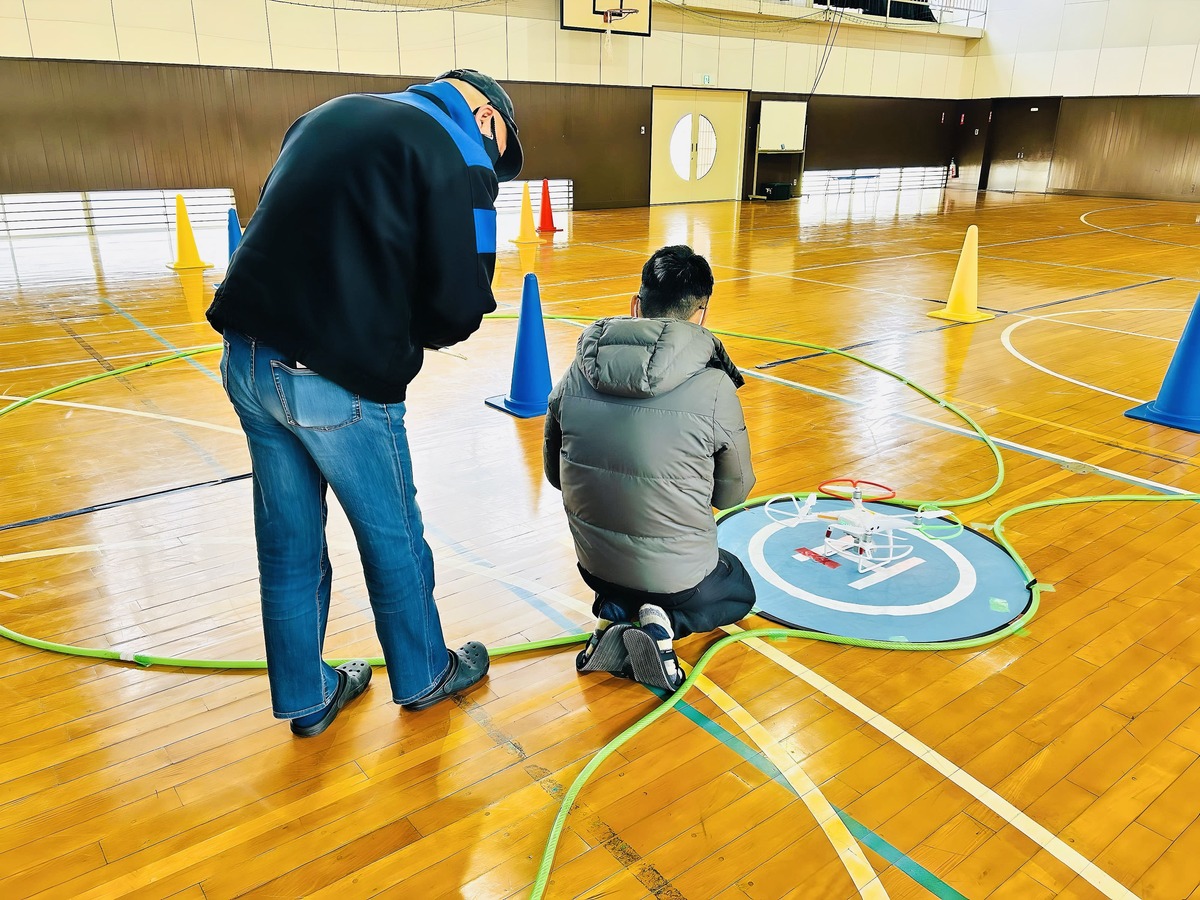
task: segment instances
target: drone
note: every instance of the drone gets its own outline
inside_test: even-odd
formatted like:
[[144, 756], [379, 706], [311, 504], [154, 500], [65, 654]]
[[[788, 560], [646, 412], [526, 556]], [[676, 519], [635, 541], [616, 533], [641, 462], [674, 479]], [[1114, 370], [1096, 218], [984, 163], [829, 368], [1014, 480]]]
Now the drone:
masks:
[[[859, 573], [873, 572], [910, 555], [915, 549], [908, 536], [916, 532], [932, 540], [949, 540], [961, 533], [964, 526], [948, 511], [925, 503], [912, 510], [882, 513], [864, 506], [864, 487], [876, 489], [866, 500], [877, 501], [893, 499], [896, 491], [873, 482], [851, 479], [833, 479], [822, 484], [801, 503], [797, 495], [787, 494], [772, 498], [763, 508], [770, 519], [786, 527], [794, 527], [804, 522], [828, 521], [821, 553], [800, 547], [798, 553], [832, 568], [839, 566], [838, 557], [856, 563]], [[818, 493], [852, 502], [850, 507], [838, 512], [819, 512], [814, 509]], [[930, 520], [941, 520], [936, 525]]]

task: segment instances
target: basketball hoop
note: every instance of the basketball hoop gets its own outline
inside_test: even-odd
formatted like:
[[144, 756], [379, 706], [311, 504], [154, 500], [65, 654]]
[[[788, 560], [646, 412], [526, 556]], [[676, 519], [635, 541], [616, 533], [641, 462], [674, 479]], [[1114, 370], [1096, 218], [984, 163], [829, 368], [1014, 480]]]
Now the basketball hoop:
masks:
[[611, 8], [600, 11], [594, 11], [601, 15], [605, 28], [603, 42], [603, 46], [606, 57], [611, 60], [613, 56], [612, 45], [612, 30], [611, 26], [614, 21], [619, 21], [630, 15], [637, 13], [639, 10], [635, 8], [626, 8], [622, 6], [617, 8]]
[[626, 8], [623, 7], [614, 9], [612, 8], [605, 10], [601, 13], [604, 24], [609, 25], [614, 21], [618, 21], [630, 15], [639, 12], [634, 8]]

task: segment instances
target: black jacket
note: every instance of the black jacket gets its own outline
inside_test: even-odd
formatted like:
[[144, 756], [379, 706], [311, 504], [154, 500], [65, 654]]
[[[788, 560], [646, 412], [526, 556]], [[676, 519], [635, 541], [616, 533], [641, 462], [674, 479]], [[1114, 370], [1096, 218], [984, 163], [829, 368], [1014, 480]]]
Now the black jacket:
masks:
[[423, 348], [439, 348], [464, 340], [479, 327], [482, 315], [496, 309], [490, 286], [495, 264], [495, 199], [498, 184], [467, 103], [452, 85], [440, 82], [389, 95], [348, 95], [331, 100], [299, 118], [287, 132], [279, 158], [266, 180], [259, 203], [206, 316], [221, 333], [228, 328], [258, 339], [353, 392], [378, 402], [400, 402], [423, 362]]

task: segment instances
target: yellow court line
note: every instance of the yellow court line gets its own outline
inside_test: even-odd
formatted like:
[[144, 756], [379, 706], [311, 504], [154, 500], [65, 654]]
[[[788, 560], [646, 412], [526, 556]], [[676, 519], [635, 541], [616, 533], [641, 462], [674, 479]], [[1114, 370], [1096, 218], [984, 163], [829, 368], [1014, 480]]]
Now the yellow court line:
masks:
[[[1027, 836], [1111, 900], [1137, 900], [1136, 895], [1057, 836], [1036, 822], [1008, 801], [890, 720], [824, 678], [761, 639], [754, 638], [744, 642], [915, 755]], [[736, 624], [721, 629], [731, 634], [745, 631]]]
[[738, 724], [782, 774], [810, 811], [832, 845], [862, 897], [868, 900], [886, 900], [889, 896], [862, 849], [820, 789], [803, 770], [800, 764], [793, 760], [758, 720], [728, 694], [705, 676], [701, 675], [694, 684], [734, 721]]
[[1067, 431], [1098, 440], [1108, 445], [1116, 446], [1126, 450], [1151, 453], [1160, 458], [1165, 457], [1171, 461], [1182, 464], [1195, 463], [1198, 457], [1190, 457], [1164, 454], [1160, 449], [1134, 442], [1120, 440], [1103, 434], [1013, 411], [993, 405], [983, 404], [948, 395], [946, 399], [955, 405], [970, 406], [983, 411], [1001, 413], [1019, 419]]

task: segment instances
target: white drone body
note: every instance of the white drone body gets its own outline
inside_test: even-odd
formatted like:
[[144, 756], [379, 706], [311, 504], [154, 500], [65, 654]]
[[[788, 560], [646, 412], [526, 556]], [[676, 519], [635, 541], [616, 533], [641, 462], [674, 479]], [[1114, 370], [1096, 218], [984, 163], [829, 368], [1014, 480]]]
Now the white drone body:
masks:
[[818, 520], [828, 521], [822, 552], [827, 559], [838, 557], [857, 563], [859, 573], [873, 572], [912, 553], [914, 549], [909, 536], [914, 528], [923, 520], [942, 518], [950, 514], [943, 509], [922, 509], [909, 512], [881, 513], [864, 506], [861, 489], [855, 487], [850, 496], [851, 507], [839, 513], [813, 512], [817, 495], [811, 492], [801, 506], [794, 497], [782, 497], [775, 500], [790, 499], [794, 510], [771, 512], [770, 507], [774, 500], [767, 504], [767, 515], [787, 527]]

